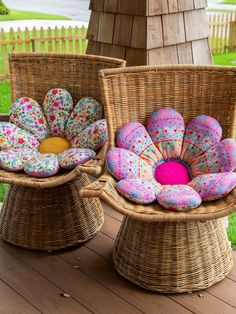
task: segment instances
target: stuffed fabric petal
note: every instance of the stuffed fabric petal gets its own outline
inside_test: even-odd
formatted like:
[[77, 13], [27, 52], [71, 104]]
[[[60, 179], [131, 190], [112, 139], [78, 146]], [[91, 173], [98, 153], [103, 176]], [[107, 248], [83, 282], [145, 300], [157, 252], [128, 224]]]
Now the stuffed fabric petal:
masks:
[[233, 190], [236, 185], [236, 173], [232, 172], [227, 172], [223, 173], [211, 174], [203, 175], [199, 176], [193, 179], [189, 184], [194, 190], [198, 192], [201, 197], [203, 201], [210, 201], [219, 199], [225, 196], [230, 192]]
[[72, 113], [69, 118], [66, 128], [66, 136], [70, 141], [74, 139], [81, 132], [87, 127], [98, 120], [102, 119], [103, 115], [103, 109], [102, 105], [92, 98], [91, 97], [87, 97], [80, 100], [76, 105]]
[[173, 158], [177, 158], [180, 156], [182, 147], [183, 138], [184, 130], [185, 130], [184, 121], [183, 117], [176, 111], [170, 108], [165, 108], [153, 113], [148, 121], [147, 129], [155, 145], [161, 153], [164, 159]]
[[161, 191], [162, 186], [153, 180], [136, 178], [138, 179], [126, 179], [119, 181], [116, 187], [119, 192], [124, 196], [130, 200], [137, 203], [142, 204], [149, 204], [155, 201], [157, 196]]
[[5, 170], [12, 171], [19, 171], [23, 170], [25, 163], [38, 154], [37, 150], [28, 149], [30, 148], [25, 149], [21, 148], [23, 149], [15, 149], [7, 151], [0, 151], [0, 167]]
[[189, 164], [197, 158], [197, 157], [205, 152], [212, 146], [220, 141], [222, 136], [222, 129], [219, 123], [213, 118], [209, 116], [205, 115], [200, 115], [193, 119], [188, 125], [186, 129], [181, 157], [185, 161]]
[[175, 185], [171, 186], [164, 186], [161, 192], [157, 197], [158, 202], [165, 208], [170, 210], [179, 211], [185, 211], [198, 207], [201, 203], [201, 198], [199, 194], [193, 189], [190, 187], [186, 185]]
[[43, 104], [44, 112], [46, 116], [49, 127], [50, 133], [53, 136], [61, 136], [63, 137], [65, 133], [65, 128], [68, 120], [73, 110], [73, 101], [71, 96], [69, 92], [63, 89], [55, 89], [51, 90], [47, 93]]
[[37, 140], [41, 142], [47, 137], [49, 132], [47, 126], [47, 122], [44, 116], [42, 108], [36, 101], [30, 98], [25, 97], [17, 100], [11, 105], [10, 112], [10, 121], [16, 125], [20, 128], [29, 132], [33, 134]]
[[8, 122], [4, 122], [0, 123], [0, 150], [5, 150], [21, 148], [26, 148], [26, 147], [38, 149], [39, 143], [34, 136], [30, 133], [19, 128], [13, 124]]
[[117, 143], [120, 148], [123, 148], [133, 152], [152, 166], [158, 163], [163, 158], [161, 154], [153, 143], [151, 138], [146, 129], [142, 124], [134, 122], [130, 122], [120, 129], [117, 134]]
[[79, 134], [72, 142], [72, 147], [77, 148], [85, 148], [90, 149], [95, 151], [102, 147], [105, 143], [107, 139], [108, 134], [106, 120], [102, 120], [96, 121], [96, 122], [92, 124]]
[[196, 159], [191, 165], [192, 174], [194, 177], [199, 175], [213, 173], [229, 172], [235, 169], [236, 165], [236, 142], [232, 139], [225, 139], [213, 146], [201, 156]]
[[38, 156], [32, 158], [26, 163], [24, 167], [24, 171], [29, 175], [34, 177], [38, 177], [42, 178], [49, 177], [54, 175], [59, 171], [60, 167], [58, 160], [57, 155], [51, 154], [43, 154], [39, 155], [36, 155]]
[[107, 154], [107, 159], [106, 157], [107, 164], [107, 168], [114, 177], [119, 180], [131, 178], [153, 178], [153, 174], [152, 167], [145, 161], [135, 154], [127, 150], [120, 148], [112, 148]]
[[78, 149], [74, 148], [76, 149], [70, 149], [58, 155], [58, 159], [61, 167], [65, 169], [72, 169], [76, 167], [78, 165], [83, 164], [96, 156], [96, 153], [93, 151], [89, 149]]

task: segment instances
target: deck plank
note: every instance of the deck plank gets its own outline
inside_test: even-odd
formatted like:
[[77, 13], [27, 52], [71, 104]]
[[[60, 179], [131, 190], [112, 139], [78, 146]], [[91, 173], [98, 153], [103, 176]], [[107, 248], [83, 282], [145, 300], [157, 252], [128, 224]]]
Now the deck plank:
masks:
[[1, 255], [0, 262], [0, 275], [6, 271], [7, 271], [12, 268], [20, 264], [21, 262], [15, 258], [15, 257], [10, 254], [4, 249], [1, 246], [0, 249], [0, 257]]
[[80, 259], [79, 264], [82, 271], [89, 275], [97, 281], [106, 287], [110, 289], [115, 293], [144, 312], [151, 314], [156, 314], [158, 309], [158, 313], [177, 313], [182, 314], [191, 312], [175, 302], [171, 300], [165, 295], [157, 295], [154, 293], [146, 291], [136, 286], [124, 279], [116, 273], [111, 259], [107, 260], [103, 258], [83, 245], [75, 250], [68, 252], [63, 253], [59, 256], [68, 261], [72, 265], [75, 260], [79, 257]]
[[[112, 251], [115, 239], [123, 217], [105, 205], [105, 223], [100, 233], [95, 237], [83, 245], [69, 250], [51, 254], [26, 250], [12, 246], [0, 240], [0, 280], [0, 295], [4, 297], [4, 301], [0, 306], [0, 313], [8, 314], [23, 313], [28, 314], [41, 312], [46, 313], [72, 313], [113, 313], [117, 314], [126, 313], [143, 313], [178, 314], [192, 313], [201, 314], [209, 313], [220, 314], [236, 314], [236, 301], [235, 297], [236, 285], [236, 265], [226, 279], [204, 291], [187, 294], [162, 295], [147, 291], [134, 285], [117, 274], [112, 263]], [[67, 291], [72, 297], [67, 299], [60, 296], [61, 291]], [[234, 260], [236, 264], [236, 253], [233, 252]], [[79, 268], [72, 267], [79, 266]]]
[[[68, 263], [56, 255], [39, 252], [33, 252], [10, 246], [10, 248], [13, 254], [20, 258], [28, 265], [40, 274], [45, 277], [61, 289], [69, 293], [75, 299], [91, 311], [95, 313], [99, 313], [104, 314], [104, 307], [110, 313], [119, 314], [126, 311], [131, 314], [136, 314], [141, 312], [108, 289], [91, 278], [90, 274], [86, 274], [78, 269], [72, 267], [78, 265], [78, 260], [75, 258], [71, 264]], [[114, 308], [114, 303], [117, 306]]]
[[0, 294], [1, 298], [0, 307], [0, 313], [11, 314], [36, 314], [41, 312], [39, 311], [24, 299], [20, 296], [12, 289], [2, 281], [0, 279]]
[[235, 308], [234, 310], [236, 314], [236, 283], [236, 282], [233, 281], [227, 278], [207, 289], [208, 292], [215, 296], [219, 299], [229, 304]]
[[236, 252], [233, 252], [234, 267], [233, 268], [229, 274], [228, 274], [227, 278], [236, 282]]
[[91, 313], [72, 298], [64, 298], [59, 295], [65, 291], [57, 287], [50, 282], [42, 276], [33, 270], [29, 266], [22, 264], [8, 271], [1, 275], [3, 281], [14, 290], [41, 311], [41, 312], [49, 314], [55, 314], [53, 313], [62, 314], [66, 313], [69, 314], [80, 313], [86, 314]]

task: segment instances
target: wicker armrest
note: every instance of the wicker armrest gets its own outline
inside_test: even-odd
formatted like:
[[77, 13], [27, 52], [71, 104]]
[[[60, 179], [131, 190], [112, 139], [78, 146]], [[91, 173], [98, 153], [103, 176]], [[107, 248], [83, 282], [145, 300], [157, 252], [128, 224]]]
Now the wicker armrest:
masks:
[[220, 200], [202, 203], [202, 205], [197, 208], [183, 212], [178, 212], [166, 210], [156, 202], [152, 204], [146, 205], [135, 204], [124, 197], [116, 190], [116, 180], [106, 171], [103, 175], [94, 182], [81, 189], [80, 193], [81, 197], [97, 197], [122, 214], [137, 220], [148, 222], [175, 222], [198, 221], [204, 221], [221, 218], [230, 214], [236, 211], [236, 188], [228, 195]]

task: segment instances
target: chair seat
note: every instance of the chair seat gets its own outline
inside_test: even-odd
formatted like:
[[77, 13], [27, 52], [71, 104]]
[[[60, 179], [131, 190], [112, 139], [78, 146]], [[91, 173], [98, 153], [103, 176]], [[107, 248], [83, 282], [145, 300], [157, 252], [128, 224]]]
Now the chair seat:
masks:
[[149, 205], [140, 205], [132, 202], [120, 195], [116, 189], [116, 180], [107, 172], [95, 182], [82, 189], [80, 193], [82, 197], [98, 197], [122, 214], [133, 219], [148, 222], [176, 222], [199, 221], [204, 221], [221, 218], [234, 212], [236, 207], [236, 191], [235, 189], [225, 197], [220, 200], [202, 203], [202, 205], [197, 208], [183, 212], [178, 212], [167, 210], [157, 203]]

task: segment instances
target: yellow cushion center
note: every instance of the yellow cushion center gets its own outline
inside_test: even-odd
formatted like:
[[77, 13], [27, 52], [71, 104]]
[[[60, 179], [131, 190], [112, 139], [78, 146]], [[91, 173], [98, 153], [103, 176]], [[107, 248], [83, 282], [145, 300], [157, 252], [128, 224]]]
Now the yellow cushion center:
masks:
[[41, 154], [45, 154], [49, 153], [58, 154], [63, 152], [66, 150], [71, 148], [71, 146], [70, 142], [66, 139], [62, 137], [50, 137], [46, 139], [40, 144], [39, 150]]

